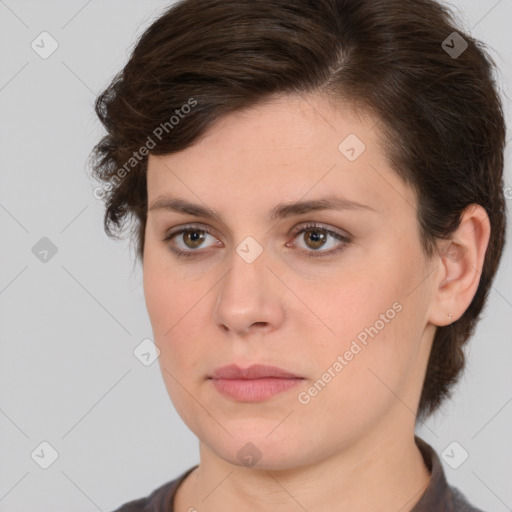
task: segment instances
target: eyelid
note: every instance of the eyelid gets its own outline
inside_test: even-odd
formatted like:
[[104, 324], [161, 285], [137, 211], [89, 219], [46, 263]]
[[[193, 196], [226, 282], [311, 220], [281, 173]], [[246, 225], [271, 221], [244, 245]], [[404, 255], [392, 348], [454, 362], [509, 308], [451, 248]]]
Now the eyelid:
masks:
[[172, 228], [166, 231], [164, 240], [166, 240], [177, 234], [180, 234], [184, 232], [191, 231], [195, 229], [199, 231], [204, 231], [205, 233], [213, 235], [213, 229], [206, 225], [191, 223], [193, 224], [188, 224], [175, 227], [177, 228]]
[[351, 237], [347, 232], [339, 230], [330, 226], [325, 224], [313, 221], [306, 221], [293, 228], [292, 233], [294, 236], [298, 234], [303, 231], [311, 230], [316, 229], [324, 231], [331, 235], [345, 239], [350, 239]]

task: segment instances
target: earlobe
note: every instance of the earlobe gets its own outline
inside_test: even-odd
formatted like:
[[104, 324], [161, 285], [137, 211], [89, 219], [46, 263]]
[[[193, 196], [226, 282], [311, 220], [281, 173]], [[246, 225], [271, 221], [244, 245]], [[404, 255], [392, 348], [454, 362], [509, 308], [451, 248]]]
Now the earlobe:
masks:
[[472, 204], [465, 209], [459, 226], [450, 239], [439, 243], [438, 264], [442, 270], [439, 274], [438, 280], [434, 285], [434, 294], [430, 318], [430, 322], [438, 326], [449, 325], [461, 317], [471, 302], [478, 288], [490, 235], [490, 224], [488, 216], [484, 208], [476, 204]]

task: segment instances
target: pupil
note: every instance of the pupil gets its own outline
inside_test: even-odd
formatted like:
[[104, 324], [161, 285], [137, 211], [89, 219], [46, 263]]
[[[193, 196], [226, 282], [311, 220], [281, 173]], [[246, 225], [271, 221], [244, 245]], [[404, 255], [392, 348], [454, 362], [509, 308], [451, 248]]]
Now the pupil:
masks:
[[318, 231], [310, 231], [308, 237], [314, 248], [317, 248], [323, 245], [325, 236], [324, 234]]
[[201, 242], [204, 237], [204, 235], [199, 231], [191, 231], [187, 233], [187, 235], [188, 239], [192, 247], [195, 247], [199, 244], [196, 242]]

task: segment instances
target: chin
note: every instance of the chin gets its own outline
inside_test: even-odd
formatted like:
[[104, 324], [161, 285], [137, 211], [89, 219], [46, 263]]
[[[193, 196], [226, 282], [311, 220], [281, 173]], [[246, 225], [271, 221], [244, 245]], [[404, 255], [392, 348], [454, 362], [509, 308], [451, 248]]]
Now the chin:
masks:
[[[268, 436], [272, 429], [267, 428], [259, 434], [254, 432], [254, 419], [252, 428], [245, 430], [241, 428], [236, 430], [237, 434], [232, 437], [224, 435], [221, 442], [218, 436], [212, 435], [203, 437], [203, 444], [208, 446], [208, 449], [230, 464], [243, 468], [265, 470], [288, 470], [311, 462], [311, 453], [304, 452], [304, 446], [312, 446], [306, 440], [294, 439], [292, 434], [284, 429], [277, 436], [277, 430]], [[273, 429], [277, 425], [274, 421]]]

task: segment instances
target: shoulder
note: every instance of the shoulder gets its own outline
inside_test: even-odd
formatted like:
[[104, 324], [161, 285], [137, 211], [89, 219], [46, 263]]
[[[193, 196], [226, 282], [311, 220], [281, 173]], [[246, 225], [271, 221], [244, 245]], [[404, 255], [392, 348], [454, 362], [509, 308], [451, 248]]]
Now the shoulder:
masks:
[[419, 501], [411, 512], [429, 512], [433, 511], [454, 512], [484, 512], [471, 504], [463, 493], [456, 487], [449, 485], [440, 459], [434, 448], [417, 436], [415, 436], [415, 441], [424, 459], [425, 464], [431, 475], [430, 483]]
[[165, 483], [151, 492], [151, 494], [146, 497], [139, 498], [125, 503], [112, 512], [173, 512], [174, 509], [173, 504], [174, 496], [179, 485], [197, 466], [194, 466], [175, 479]]
[[177, 480], [173, 480], [166, 483], [156, 489], [148, 496], [132, 500], [123, 504], [113, 512], [155, 512], [160, 510], [159, 506], [164, 502], [170, 498], [172, 501], [173, 494], [172, 490], [176, 485]]
[[464, 494], [458, 489], [456, 487], [450, 486], [451, 495], [453, 500], [453, 510], [456, 512], [485, 512], [475, 507], [468, 502]]

